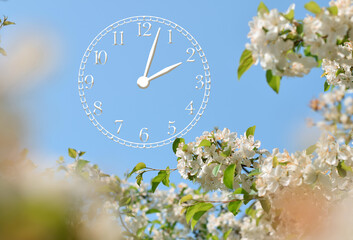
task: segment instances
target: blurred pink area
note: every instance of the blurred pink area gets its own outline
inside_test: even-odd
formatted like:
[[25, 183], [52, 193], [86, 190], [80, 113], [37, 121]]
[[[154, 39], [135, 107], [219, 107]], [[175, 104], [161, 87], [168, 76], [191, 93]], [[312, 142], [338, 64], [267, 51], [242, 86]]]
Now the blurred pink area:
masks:
[[[6, 38], [6, 45], [7, 57], [0, 57], [0, 95], [9, 94], [26, 89], [33, 86], [40, 81], [50, 76], [53, 72], [55, 64], [59, 62], [61, 45], [59, 37], [54, 33], [46, 28], [32, 27], [28, 26], [25, 30], [18, 29], [18, 34], [14, 35], [9, 38]], [[18, 27], [14, 25], [10, 27]]]

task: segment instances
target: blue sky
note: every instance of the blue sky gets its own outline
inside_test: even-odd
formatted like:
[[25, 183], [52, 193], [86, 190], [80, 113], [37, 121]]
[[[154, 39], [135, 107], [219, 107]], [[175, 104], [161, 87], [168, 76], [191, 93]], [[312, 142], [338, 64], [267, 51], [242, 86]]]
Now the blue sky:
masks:
[[[238, 82], [236, 73], [239, 58], [247, 41], [248, 23], [256, 13], [259, 1], [237, 1], [233, 0], [219, 1], [210, 0], [178, 1], [155, 0], [151, 1], [139, 0], [122, 1], [118, 0], [95, 1], [91, 0], [66, 0], [56, 1], [34, 0], [11, 0], [4, 2], [0, 2], [1, 14], [9, 16], [17, 24], [2, 30], [1, 35], [4, 48], [23, 30], [30, 34], [33, 28], [55, 37], [54, 46], [61, 53], [51, 74], [39, 84], [13, 98], [12, 104], [23, 112], [23, 121], [28, 129], [23, 135], [23, 147], [28, 147], [34, 159], [36, 155], [48, 156], [46, 160], [48, 165], [53, 165], [57, 156], [67, 156], [67, 148], [70, 147], [87, 152], [85, 158], [99, 165], [105, 172], [121, 175], [140, 161], [157, 168], [176, 167], [176, 159], [169, 145], [155, 149], [135, 149], [126, 147], [111, 141], [98, 132], [85, 115], [80, 102], [77, 89], [77, 74], [83, 53], [96, 35], [107, 26], [121, 19], [132, 16], [147, 15], [156, 16], [168, 19], [187, 29], [198, 41], [206, 54], [210, 66], [212, 78], [211, 96], [206, 110], [200, 121], [185, 137], [186, 141], [192, 141], [204, 131], [212, 130], [216, 126], [222, 129], [226, 127], [241, 134], [249, 127], [253, 125], [257, 126], [255, 137], [261, 141], [264, 148], [271, 149], [275, 147], [291, 151], [300, 150], [312, 144], [310, 137], [312, 131], [305, 128], [305, 117], [314, 116], [308, 106], [310, 100], [322, 92], [324, 81], [321, 77], [322, 69], [315, 69], [305, 78], [283, 78], [279, 95], [275, 94], [267, 85], [264, 72], [260, 66], [253, 66]], [[112, 84], [107, 86], [107, 94], [103, 88], [96, 95], [110, 94], [115, 91], [122, 94], [116, 96], [119, 102], [123, 102], [128, 106], [138, 106], [142, 99], [124, 95], [118, 83], [112, 81], [120, 75], [112, 67], [105, 72]], [[171, 113], [168, 103], [175, 104], [188, 98], [188, 93], [180, 90], [181, 86], [174, 82], [160, 99], [164, 104], [159, 113], [165, 111]], [[179, 62], [179, 57], [171, 58], [168, 52], [162, 50], [156, 53], [156, 63], [150, 70], [154, 72], [161, 68]], [[136, 72], [130, 72], [138, 76], [144, 69], [144, 63], [154, 36], [147, 43], [143, 54], [139, 55], [137, 49], [131, 50], [136, 56]], [[269, 8], [276, 8], [285, 12], [292, 1], [264, 1]], [[296, 17], [303, 18], [307, 13], [303, 6], [308, 1], [296, 1]], [[168, 97], [168, 92], [173, 93], [177, 88], [179, 94]], [[159, 127], [160, 123], [151, 121], [151, 127]], [[328, 1], [317, 1], [321, 6], [328, 5]], [[182, 70], [175, 69], [171, 74], [182, 74]], [[179, 177], [176, 173], [173, 180], [178, 181]], [[184, 72], [193, 72], [194, 67]]]

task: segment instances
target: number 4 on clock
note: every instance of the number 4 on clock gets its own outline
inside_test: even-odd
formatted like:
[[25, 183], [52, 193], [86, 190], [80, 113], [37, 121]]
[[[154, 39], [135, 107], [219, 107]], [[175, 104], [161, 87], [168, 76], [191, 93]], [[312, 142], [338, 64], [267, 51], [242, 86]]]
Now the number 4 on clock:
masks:
[[195, 109], [193, 107], [193, 101], [191, 101], [187, 107], [185, 109], [186, 111], [190, 111], [190, 113], [188, 114], [193, 115]]

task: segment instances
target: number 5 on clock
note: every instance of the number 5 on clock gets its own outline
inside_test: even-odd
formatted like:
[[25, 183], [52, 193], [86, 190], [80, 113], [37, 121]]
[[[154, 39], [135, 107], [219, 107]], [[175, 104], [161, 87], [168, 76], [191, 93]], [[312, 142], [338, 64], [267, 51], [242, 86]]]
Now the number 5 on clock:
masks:
[[175, 121], [169, 121], [168, 130], [169, 128], [168, 135], [174, 135], [176, 132], [176, 127], [172, 125], [175, 124]]

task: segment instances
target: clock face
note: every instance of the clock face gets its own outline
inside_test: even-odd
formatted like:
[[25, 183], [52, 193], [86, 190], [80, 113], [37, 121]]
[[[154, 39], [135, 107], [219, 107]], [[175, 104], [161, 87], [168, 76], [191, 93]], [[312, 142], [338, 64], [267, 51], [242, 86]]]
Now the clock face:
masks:
[[209, 66], [204, 52], [194, 37], [182, 27], [168, 20], [156, 17], [146, 16], [138, 16], [124, 19], [114, 23], [106, 28], [97, 35], [88, 47], [83, 56], [79, 69], [78, 84], [80, 99], [86, 115], [93, 124], [101, 133], [117, 143], [136, 148], [150, 148], [159, 147], [173, 142], [175, 138], [183, 136], [195, 126], [204, 112], [209, 98], [211, 81]]

